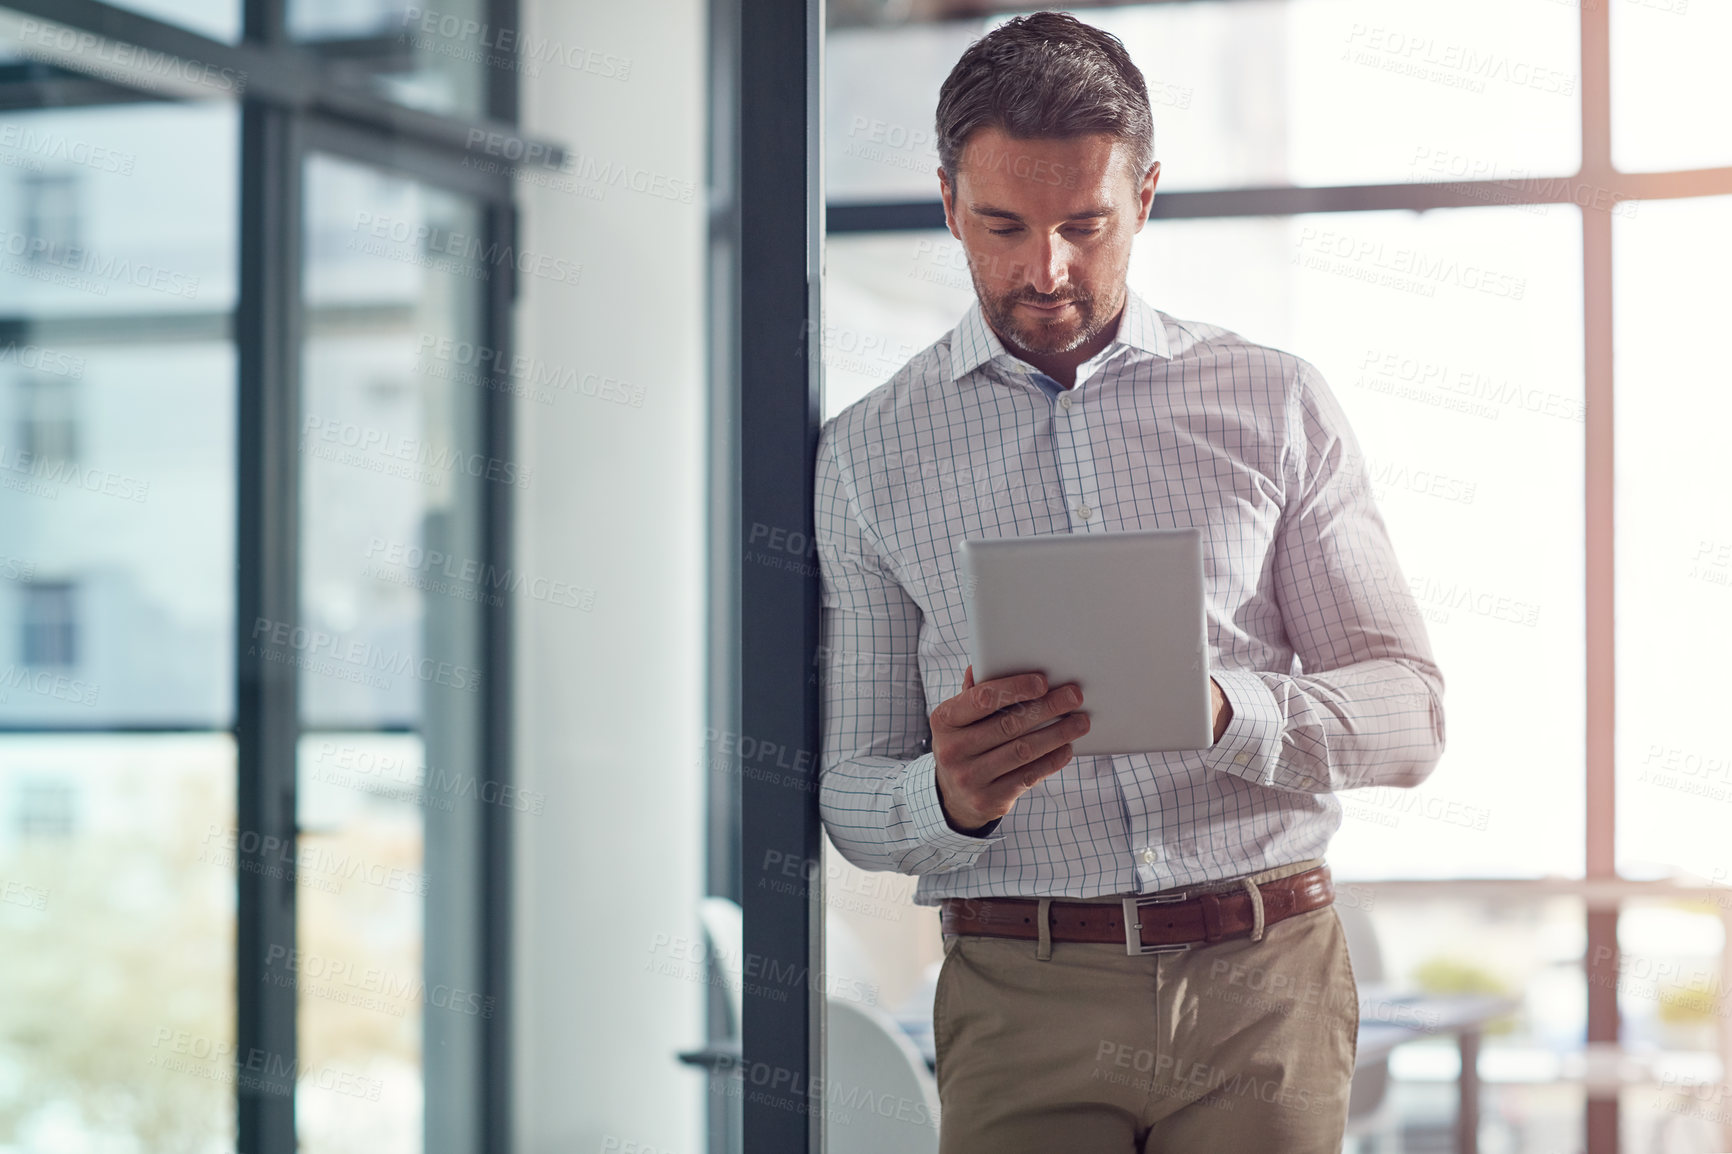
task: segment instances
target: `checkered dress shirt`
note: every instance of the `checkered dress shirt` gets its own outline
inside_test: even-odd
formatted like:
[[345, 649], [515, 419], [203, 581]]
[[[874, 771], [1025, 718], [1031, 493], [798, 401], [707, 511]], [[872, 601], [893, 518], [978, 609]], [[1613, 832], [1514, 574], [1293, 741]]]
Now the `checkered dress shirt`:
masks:
[[[1169, 318], [1129, 291], [1114, 341], [1080, 368], [1069, 391], [1007, 351], [974, 305], [957, 327], [912, 359], [887, 382], [824, 424], [816, 454], [816, 544], [822, 572], [822, 646], [815, 660], [824, 703], [820, 803], [828, 835], [844, 857], [862, 868], [919, 875], [914, 901], [927, 906], [951, 896], [1087, 897], [1147, 892], [1244, 875], [1323, 854], [1342, 817], [1337, 791], [1360, 786], [1417, 786], [1434, 768], [1444, 747], [1443, 684], [1418, 607], [1396, 561], [1356, 439], [1330, 387], [1308, 362], [1215, 326]], [[1214, 746], [1191, 752], [1080, 756], [1039, 783], [979, 837], [958, 832], [946, 822], [936, 791], [928, 714], [962, 689], [969, 639], [954, 544], [962, 538], [1190, 527], [1203, 530], [1210, 670], [1232, 706], [1232, 720]]]

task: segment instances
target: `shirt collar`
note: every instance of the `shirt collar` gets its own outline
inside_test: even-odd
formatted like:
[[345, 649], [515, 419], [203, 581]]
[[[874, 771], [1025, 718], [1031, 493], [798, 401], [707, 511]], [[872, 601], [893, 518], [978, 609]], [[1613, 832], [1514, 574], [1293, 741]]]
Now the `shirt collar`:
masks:
[[[1024, 373], [1033, 369], [1008, 351], [985, 320], [977, 297], [957, 327], [951, 345], [951, 380], [955, 381], [985, 364], [1004, 357], [1008, 366]], [[1127, 287], [1125, 304], [1114, 339], [1092, 360], [1103, 361], [1113, 356], [1121, 346], [1137, 349], [1163, 359], [1169, 359], [1171, 355], [1164, 325], [1159, 315], [1133, 290]]]

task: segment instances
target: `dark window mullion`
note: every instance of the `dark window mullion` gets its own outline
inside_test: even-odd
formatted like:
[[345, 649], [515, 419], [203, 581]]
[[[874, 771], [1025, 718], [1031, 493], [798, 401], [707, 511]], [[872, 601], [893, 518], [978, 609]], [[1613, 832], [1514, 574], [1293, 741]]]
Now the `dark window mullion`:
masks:
[[267, 49], [289, 44], [287, 29], [287, 11], [289, 0], [243, 0], [243, 38], [245, 42]]
[[[823, 33], [821, 0], [750, 0], [742, 5], [739, 33], [739, 284], [750, 287], [752, 307], [741, 311], [738, 431], [751, 430], [751, 451], [739, 454], [739, 528], [764, 524], [812, 536], [814, 462], [822, 410], [821, 359], [814, 353], [820, 328], [818, 260], [823, 218], [817, 141], [821, 127], [818, 58]], [[750, 735], [753, 748], [810, 751], [821, 748], [818, 688], [806, 679], [820, 629], [819, 581], [815, 568], [744, 565], [740, 577], [740, 712], [742, 737]], [[823, 1073], [824, 986], [815, 980], [780, 1002], [760, 983], [748, 983], [743, 997], [745, 1078], [754, 1089], [744, 1103], [744, 1148], [749, 1151], [822, 1150], [822, 1112], [808, 1099]], [[743, 869], [754, 870], [771, 848], [816, 862], [822, 848], [814, 756], [805, 767], [785, 770], [767, 760], [739, 766]], [[743, 887], [744, 956], [812, 975], [823, 973], [824, 931], [821, 870], [810, 893]]]
[[[249, 101], [242, 109], [239, 299], [235, 326], [238, 364], [236, 664], [237, 827], [275, 841], [291, 861], [295, 851], [295, 795], [298, 704], [297, 670], [290, 663], [266, 660], [266, 650], [252, 643], [256, 623], [298, 622], [298, 465], [302, 150], [298, 119], [287, 110]], [[295, 948], [296, 914], [293, 871], [237, 869], [237, 992], [236, 1053], [243, 1059], [259, 1055], [261, 1075], [238, 1087], [238, 1148], [253, 1154], [293, 1154], [295, 1149], [296, 990], [269, 979], [293, 972], [268, 962]]]
[[[513, 1150], [511, 1116], [512, 970], [511, 866], [513, 809], [495, 804], [483, 807], [481, 839], [483, 952], [481, 967], [483, 989], [493, 998], [494, 1014], [484, 1023], [481, 1062], [481, 1132], [485, 1151]], [[502, 785], [514, 782], [512, 648], [514, 598], [483, 608], [483, 654], [486, 698], [482, 722], [483, 762]], [[513, 486], [487, 485], [484, 491], [482, 542], [485, 562], [501, 569], [511, 568], [513, 553]], [[511, 363], [515, 275], [492, 276], [483, 300], [482, 330], [486, 344], [498, 352], [498, 363]], [[493, 460], [515, 460], [513, 397], [510, 389], [487, 389], [483, 413], [486, 452]], [[516, 249], [518, 216], [510, 204], [492, 204], [483, 211], [487, 244]]]

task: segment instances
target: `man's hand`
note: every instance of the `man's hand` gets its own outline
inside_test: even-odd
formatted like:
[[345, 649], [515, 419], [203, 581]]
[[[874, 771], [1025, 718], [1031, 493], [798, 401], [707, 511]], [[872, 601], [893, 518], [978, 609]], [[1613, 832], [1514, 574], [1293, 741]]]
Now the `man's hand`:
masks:
[[[1081, 689], [1073, 683], [1048, 691], [1045, 676], [1035, 673], [1006, 677], [976, 685], [969, 665], [961, 693], [934, 708], [929, 718], [940, 802], [948, 822], [959, 832], [973, 831], [1007, 814], [1018, 798], [1040, 780], [1064, 767], [1073, 757], [1071, 742], [1089, 731], [1088, 716], [1077, 711], [1082, 703]], [[1219, 741], [1233, 716], [1232, 706], [1212, 677], [1210, 683], [1214, 741]], [[1054, 716], [1065, 719], [1031, 733]]]
[[[1082, 703], [1081, 689], [1073, 683], [1048, 691], [1045, 675], [1034, 673], [1015, 675], [976, 685], [969, 665], [961, 693], [937, 705], [929, 717], [939, 799], [948, 821], [959, 832], [973, 831], [1005, 815], [1023, 793], [1073, 759], [1072, 741], [1089, 731], [1088, 715], [1076, 711]], [[1056, 717], [1063, 719], [1034, 733], [1038, 726]]]
[[1211, 678], [1211, 693], [1213, 717], [1213, 741], [1218, 743], [1233, 716], [1233, 709], [1217, 683]]

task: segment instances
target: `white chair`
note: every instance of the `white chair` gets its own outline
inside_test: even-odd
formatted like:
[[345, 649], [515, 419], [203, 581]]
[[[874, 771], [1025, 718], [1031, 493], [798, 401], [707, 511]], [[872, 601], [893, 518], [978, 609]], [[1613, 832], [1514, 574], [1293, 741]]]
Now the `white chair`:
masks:
[[939, 1102], [936, 1083], [917, 1049], [889, 1015], [878, 1008], [832, 997], [828, 998], [827, 1066], [823, 1096], [827, 1154], [934, 1154], [938, 1149]]
[[741, 907], [730, 899], [708, 895], [700, 901], [699, 916], [705, 935], [708, 954], [719, 971], [719, 979], [727, 992], [731, 1018], [729, 1036], [737, 1040], [743, 1031], [743, 989], [741, 972], [743, 959], [743, 920]]
[[743, 1018], [743, 990], [741, 978], [743, 931], [742, 909], [729, 899], [706, 896], [699, 905], [699, 918], [706, 946], [706, 1043], [701, 1049], [678, 1053], [680, 1062], [708, 1071], [711, 1095], [707, 1125], [707, 1149], [720, 1154], [739, 1154], [743, 1101], [739, 1088]]
[[[829, 1154], [937, 1154], [939, 1101], [936, 1084], [917, 1049], [891, 1017], [878, 1008], [832, 997], [828, 998], [825, 1091], [822, 1098]], [[736, 1058], [743, 1025], [743, 927], [741, 907], [726, 898], [707, 897], [700, 904], [699, 914], [716, 979], [726, 992], [731, 1028], [720, 1044], [733, 1047]], [[848, 988], [877, 988], [870, 956], [858, 938], [832, 911], [826, 920], [827, 972], [849, 976]], [[700, 1053], [685, 1058], [699, 1065]]]

